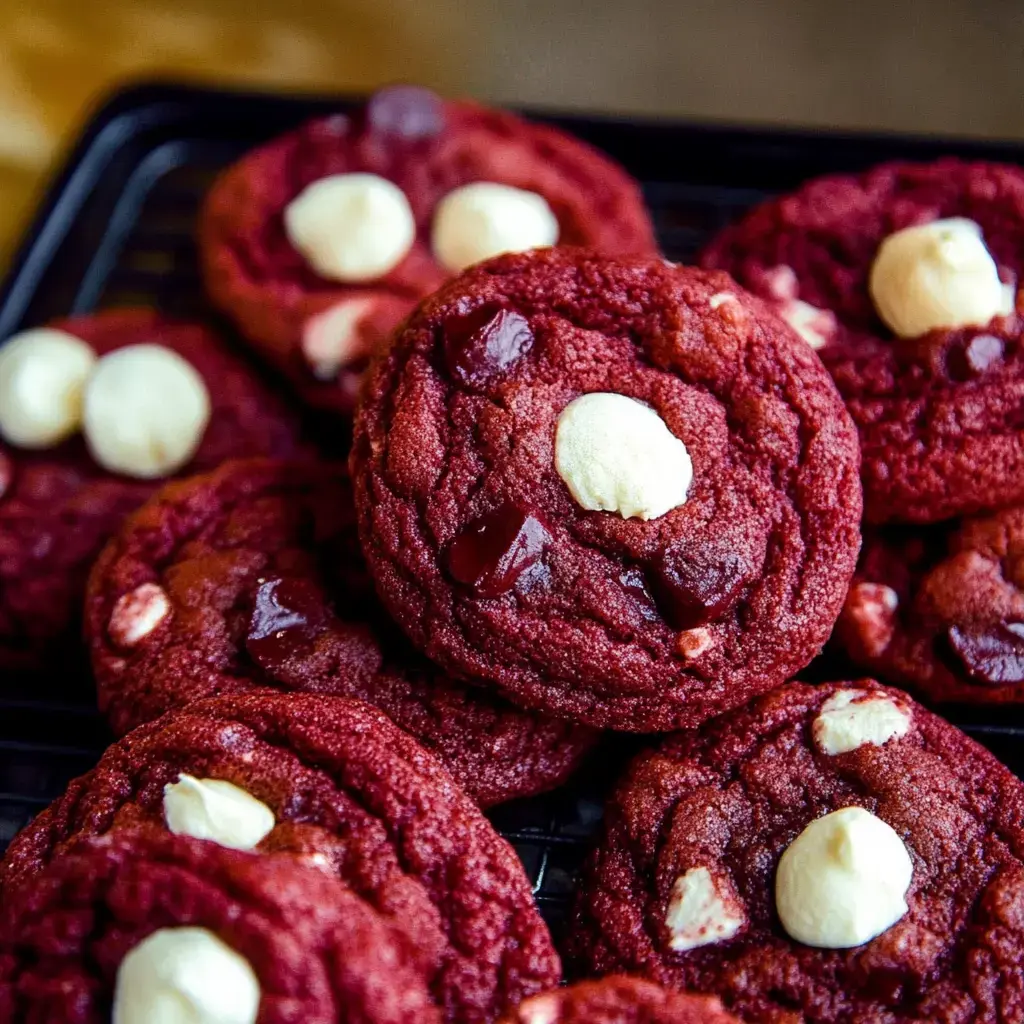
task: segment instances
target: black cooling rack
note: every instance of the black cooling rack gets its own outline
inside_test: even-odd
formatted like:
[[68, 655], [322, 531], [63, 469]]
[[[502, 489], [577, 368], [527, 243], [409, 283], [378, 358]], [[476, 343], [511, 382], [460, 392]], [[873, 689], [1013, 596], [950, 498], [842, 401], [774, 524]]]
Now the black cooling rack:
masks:
[[[199, 285], [193, 229], [200, 198], [218, 170], [254, 145], [315, 115], [347, 108], [352, 101], [218, 92], [158, 84], [135, 87], [117, 95], [97, 113], [66, 161], [30, 229], [0, 293], [0, 338], [55, 317], [111, 306], [151, 304], [173, 315], [211, 317]], [[679, 262], [691, 259], [706, 237], [756, 201], [816, 174], [861, 168], [891, 158], [929, 159], [946, 154], [1024, 163], [1024, 146], [916, 138], [771, 131], [672, 123], [543, 116], [609, 152], [641, 180], [666, 254]], [[0, 678], [0, 853], [17, 830], [93, 763], [110, 738], [93, 707], [90, 680]], [[624, 739], [594, 759], [577, 784], [562, 792], [497, 809], [491, 817], [520, 853], [546, 916], [555, 924], [561, 916], [583, 853], [598, 822], [606, 789], [637, 741]], [[964, 710], [947, 714], [983, 742], [1018, 773], [1024, 773], [1024, 712]]]

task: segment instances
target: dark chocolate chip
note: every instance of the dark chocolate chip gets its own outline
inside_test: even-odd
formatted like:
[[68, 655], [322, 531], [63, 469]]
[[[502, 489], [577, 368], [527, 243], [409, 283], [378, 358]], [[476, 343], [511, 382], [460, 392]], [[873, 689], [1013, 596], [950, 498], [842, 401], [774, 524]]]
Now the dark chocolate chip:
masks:
[[633, 599], [638, 606], [643, 617], [649, 621], [657, 618], [657, 613], [654, 601], [648, 589], [642, 572], [637, 568], [631, 568], [623, 571], [618, 578], [620, 583], [624, 589]]
[[495, 597], [510, 591], [524, 572], [539, 562], [552, 537], [539, 518], [510, 503], [506, 503], [471, 523], [452, 543], [448, 552], [449, 571], [455, 580], [470, 587], [481, 597]]
[[663, 617], [674, 629], [690, 629], [716, 620], [735, 605], [744, 586], [749, 569], [738, 555], [708, 547], [672, 547], [665, 551], [654, 566], [650, 577], [651, 587]]
[[322, 594], [308, 581], [274, 577], [262, 580], [257, 589], [246, 640], [246, 648], [251, 657], [266, 671], [271, 672], [297, 655], [308, 652], [317, 636], [321, 633], [329, 615]]
[[953, 625], [946, 631], [953, 651], [966, 670], [972, 681], [993, 686], [1010, 685], [1024, 683], [1024, 622], [1001, 622], [987, 628], [968, 630]]
[[467, 386], [482, 386], [492, 377], [503, 372], [531, 349], [534, 338], [529, 323], [521, 314], [501, 307], [495, 303], [486, 303], [468, 313], [449, 317], [443, 325], [444, 351], [447, 368], [451, 376]]
[[382, 89], [373, 94], [367, 102], [365, 116], [367, 128], [373, 132], [410, 142], [416, 142], [435, 137], [443, 131], [445, 121], [443, 100], [428, 89], [407, 85], [394, 85]]

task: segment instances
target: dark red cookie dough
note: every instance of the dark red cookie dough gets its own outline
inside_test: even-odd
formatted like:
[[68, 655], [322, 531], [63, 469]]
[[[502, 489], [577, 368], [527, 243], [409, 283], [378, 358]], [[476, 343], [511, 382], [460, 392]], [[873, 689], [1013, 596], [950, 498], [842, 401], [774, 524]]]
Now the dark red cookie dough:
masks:
[[[56, 447], [30, 452], [0, 443], [0, 670], [56, 668], [81, 661], [80, 628], [81, 604], [89, 569], [105, 542], [127, 516], [159, 488], [161, 482], [132, 479], [107, 472], [92, 459], [80, 434]], [[100, 355], [133, 344], [151, 342], [167, 347], [187, 359], [202, 376], [210, 393], [212, 414], [201, 445], [181, 475], [210, 470], [228, 458], [257, 455], [292, 456], [299, 450], [299, 424], [294, 413], [206, 328], [197, 324], [170, 321], [149, 310], [122, 310], [54, 322], [52, 326], [82, 338]]]
[[[166, 488], [126, 524], [107, 547], [91, 578], [85, 624], [102, 708], [118, 734], [198, 697], [250, 691], [258, 687], [337, 694], [367, 699], [437, 754], [471, 795], [485, 806], [552, 788], [564, 780], [598, 739], [594, 730], [516, 709], [482, 689], [461, 685], [423, 659], [387, 619], [375, 598], [357, 542], [350, 484], [342, 466], [248, 460]], [[125, 643], [124, 610], [140, 592], [165, 603], [166, 615], [144, 636]]]
[[987, 517], [927, 529], [892, 526], [874, 529], [866, 535], [861, 561], [835, 632], [836, 641], [856, 664], [883, 679], [918, 690], [932, 700], [977, 703], [1020, 703], [1024, 699], [1024, 510], [1018, 506]]
[[[596, 725], [629, 730], [658, 730], [695, 725], [770, 688], [804, 666], [822, 646], [842, 605], [859, 543], [860, 492], [855, 431], [826, 372], [811, 350], [759, 301], [739, 290], [727, 275], [682, 268], [657, 260], [610, 260], [583, 250], [556, 250], [498, 258], [471, 269], [423, 304], [371, 371], [356, 422], [352, 463], [361, 539], [381, 598], [418, 647], [449, 670], [492, 682], [518, 703]], [[694, 475], [685, 504], [649, 522], [581, 509], [556, 471], [553, 452], [557, 418], [568, 403], [583, 393], [615, 392], [650, 404], [688, 449]]]
[[[291, 379], [305, 399], [318, 406], [350, 414], [367, 357], [418, 302], [450, 276], [431, 250], [431, 224], [438, 205], [451, 190], [478, 181], [495, 182], [538, 193], [548, 202], [559, 222], [561, 244], [590, 245], [612, 254], [651, 253], [658, 251], [638, 184], [623, 169], [592, 147], [554, 128], [526, 122], [509, 113], [461, 101], [445, 101], [424, 89], [394, 86], [376, 93], [361, 110], [311, 122], [247, 155], [217, 180], [200, 215], [199, 238], [205, 284], [214, 302], [229, 315], [252, 345]], [[287, 240], [282, 219], [284, 208], [310, 184], [327, 176], [352, 172], [372, 173], [390, 180], [405, 192], [416, 222], [416, 240], [401, 264], [379, 279], [358, 285], [321, 278]], [[303, 327], [309, 320], [345, 299], [369, 300], [357, 323], [350, 360], [335, 379], [318, 381], [302, 349]]]
[[585, 982], [533, 997], [521, 1005], [515, 1013], [503, 1020], [502, 1024], [738, 1024], [735, 1018], [724, 1011], [717, 999], [673, 992], [641, 979], [621, 976], [610, 976], [597, 981]]
[[94, 1024], [109, 1020], [119, 966], [127, 955], [154, 932], [167, 928], [201, 928], [210, 932], [249, 962], [261, 985], [259, 1024], [437, 1024], [441, 1019], [412, 956], [408, 936], [388, 924], [363, 901], [325, 872], [300, 865], [294, 858], [256, 856], [181, 837], [128, 831], [79, 843], [0, 908], [0, 1018], [7, 1024]]
[[[809, 686], [792, 682], [695, 732], [678, 734], [636, 761], [607, 807], [604, 835], [584, 872], [569, 946], [576, 968], [589, 972], [632, 971], [672, 987], [715, 993], [740, 1018], [765, 1024], [850, 1022], [988, 1024], [1021, 1018], [1024, 1006], [1024, 785], [979, 745], [896, 690], [874, 688], [911, 713], [905, 735], [830, 756], [814, 742], [814, 722], [826, 701], [839, 690], [876, 687], [870, 683]], [[848, 950], [814, 949], [791, 940], [780, 926], [774, 903], [774, 876], [781, 854], [810, 821], [851, 804], [862, 806], [893, 827], [906, 846], [914, 866], [906, 916], [873, 940]], [[675, 878], [698, 866], [707, 868], [721, 893], [730, 893], [745, 922], [732, 938], [680, 952], [670, 950], [666, 913]]]
[[288, 852], [339, 875], [348, 887], [413, 936], [419, 959], [428, 964], [430, 986], [447, 1022], [489, 1022], [511, 1005], [558, 982], [561, 970], [547, 930], [534, 905], [529, 882], [516, 855], [432, 756], [375, 709], [357, 700], [302, 694], [263, 692], [201, 701], [134, 732], [110, 749], [95, 770], [80, 779], [12, 843], [3, 866], [4, 894], [37, 887], [38, 872], [63, 859], [69, 842], [84, 835], [115, 833], [128, 826], [162, 826], [163, 788], [182, 773], [234, 782], [271, 807], [279, 823], [259, 847], [265, 852]]
[[888, 163], [859, 175], [838, 175], [810, 181], [794, 194], [767, 202], [719, 235], [702, 255], [702, 265], [731, 272], [747, 289], [785, 304], [786, 280], [775, 268], [791, 268], [797, 298], [835, 314], [836, 330], [820, 354], [833, 375], [861, 434], [866, 517], [871, 521], [932, 522], [1024, 501], [1024, 441], [1019, 414], [1024, 392], [1024, 350], [1020, 315], [996, 319], [984, 327], [932, 332], [918, 339], [897, 339], [878, 318], [868, 290], [869, 273], [880, 243], [896, 230], [942, 218], [965, 217], [978, 223], [1005, 282], [1024, 279], [1024, 170], [1018, 167], [947, 160], [929, 164]]

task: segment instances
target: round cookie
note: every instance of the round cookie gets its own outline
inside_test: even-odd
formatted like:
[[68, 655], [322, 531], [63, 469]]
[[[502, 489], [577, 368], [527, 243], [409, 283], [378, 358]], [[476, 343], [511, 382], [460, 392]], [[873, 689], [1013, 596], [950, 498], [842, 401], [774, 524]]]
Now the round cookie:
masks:
[[560, 249], [498, 258], [471, 269], [424, 303], [371, 370], [357, 417], [351, 462], [361, 538], [381, 599], [420, 649], [453, 672], [491, 681], [517, 703], [599, 726], [646, 731], [692, 726], [769, 689], [806, 664], [824, 643], [842, 604], [859, 545], [860, 492], [855, 432], [835, 388], [813, 353], [758, 300], [740, 291], [729, 277], [645, 259], [613, 261], [584, 250]]
[[0, 908], [0, 1017], [8, 1024], [48, 1021], [81, 1024], [113, 1019], [121, 1024], [186, 1018], [172, 1012], [183, 1003], [200, 1019], [263, 1024], [439, 1024], [441, 1017], [412, 958], [410, 940], [329, 875], [286, 857], [259, 857], [180, 837], [127, 831], [76, 845]]
[[[883, 241], [902, 229], [963, 217], [980, 226], [984, 247], [991, 254], [989, 277], [1015, 289], [1024, 273], [1024, 169], [949, 159], [930, 164], [889, 163], [858, 175], [836, 175], [811, 181], [793, 194], [767, 202], [718, 236], [700, 258], [703, 266], [730, 271], [745, 287], [776, 303], [780, 312], [803, 327], [835, 379], [861, 434], [866, 518], [873, 522], [899, 521], [925, 523], [988, 510], [1024, 500], [1024, 442], [1017, 416], [1024, 391], [1024, 356], [1021, 321], [1008, 286], [1001, 315], [981, 314], [985, 321], [900, 337], [883, 320], [872, 299], [872, 268]], [[963, 272], [979, 272], [975, 239]], [[975, 299], [986, 281], [971, 277], [969, 290]], [[906, 296], [912, 280], [896, 292]]]
[[[425, 89], [401, 86], [380, 90], [354, 113], [315, 120], [247, 155], [216, 181], [201, 212], [199, 239], [204, 278], [211, 299], [234, 321], [251, 345], [286, 375], [310, 404], [348, 414], [369, 355], [413, 307], [450, 276], [453, 239], [461, 253], [468, 238], [488, 239], [493, 252], [558, 243], [594, 246], [612, 254], [655, 253], [657, 248], [638, 184], [609, 158], [564, 132], [469, 102], [444, 101]], [[322, 191], [315, 207], [307, 190], [314, 184]]]
[[[15, 839], [4, 862], [4, 895], [35, 887], [38, 874], [64, 858], [67, 848], [83, 836], [119, 833], [122, 828], [142, 825], [159, 831], [172, 819], [165, 789], [185, 773], [198, 780], [228, 782], [271, 810], [258, 850], [288, 852], [340, 876], [347, 886], [413, 936], [419, 957], [430, 966], [430, 986], [446, 1021], [488, 1022], [507, 1007], [558, 982], [561, 968], [518, 858], [436, 760], [381, 713], [362, 702], [336, 697], [263, 691], [246, 696], [206, 699], [140, 728], [111, 748], [94, 771], [69, 785], [68, 792]], [[226, 812], [208, 811], [214, 829], [223, 830]]]
[[642, 979], [619, 976], [610, 976], [597, 981], [585, 982], [533, 997], [522, 1004], [511, 1016], [504, 1018], [501, 1024], [738, 1024], [735, 1018], [723, 1010], [719, 1001], [715, 999], [672, 992]]
[[769, 1022], [913, 1024], [977, 1024], [1015, 1019], [1024, 1014], [1024, 785], [978, 744], [898, 691], [863, 682], [816, 686], [790, 683], [695, 732], [678, 734], [635, 762], [608, 805], [603, 837], [585, 869], [569, 944], [575, 967], [590, 972], [633, 971], [670, 987], [714, 993], [741, 1019]]
[[1024, 508], [1016, 507], [985, 517], [928, 529], [886, 526], [867, 533], [860, 564], [834, 635], [839, 646], [859, 666], [888, 681], [917, 689], [931, 700], [976, 703], [1020, 703], [1024, 697]]
[[[74, 434], [55, 446], [31, 450], [0, 441], [0, 670], [55, 670], [81, 661], [80, 637], [81, 604], [88, 572], [103, 545], [128, 514], [144, 502], [159, 486], [158, 480], [132, 478], [106, 470], [94, 460], [81, 434]], [[100, 357], [139, 343], [156, 343], [182, 356], [204, 380], [210, 402], [210, 418], [193, 457], [179, 472], [206, 472], [230, 457], [257, 455], [293, 456], [299, 449], [299, 424], [294, 414], [207, 329], [199, 325], [169, 321], [150, 311], [113, 311], [54, 323], [53, 327], [82, 340]]]
[[553, 788], [565, 779], [597, 741], [596, 731], [542, 715], [519, 711], [485, 690], [457, 683], [417, 654], [379, 608], [359, 549], [349, 480], [342, 466], [251, 460], [228, 464], [210, 474], [169, 486], [129, 520], [107, 547], [93, 573], [86, 604], [86, 631], [102, 708], [118, 734], [199, 697], [250, 691], [258, 687], [345, 695], [369, 700], [436, 754], [483, 807]]

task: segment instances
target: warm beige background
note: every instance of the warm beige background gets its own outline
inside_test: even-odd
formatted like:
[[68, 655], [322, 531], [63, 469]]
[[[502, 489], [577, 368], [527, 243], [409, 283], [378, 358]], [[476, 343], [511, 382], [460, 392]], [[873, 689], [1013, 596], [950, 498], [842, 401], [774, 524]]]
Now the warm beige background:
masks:
[[418, 80], [448, 91], [528, 103], [771, 121], [1024, 137], [1024, 3], [1015, 0], [621, 0], [72, 0], [0, 0], [0, 262], [63, 141], [72, 135], [96, 100], [122, 80], [158, 74], [295, 88], [352, 90], [395, 79]]

